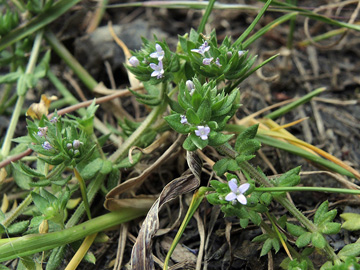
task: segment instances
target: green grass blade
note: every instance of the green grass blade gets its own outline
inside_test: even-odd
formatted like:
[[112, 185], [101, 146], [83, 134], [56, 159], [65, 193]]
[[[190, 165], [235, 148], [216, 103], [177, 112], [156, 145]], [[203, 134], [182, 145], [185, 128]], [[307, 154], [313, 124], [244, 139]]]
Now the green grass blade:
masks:
[[[280, 149], [304, 158], [320, 166], [349, 177], [356, 178], [352, 173], [338, 165], [332, 162], [320, 157], [313, 154], [303, 149], [288, 143], [257, 133], [256, 137], [261, 143]], [[246, 129], [246, 126], [234, 125], [227, 125], [225, 130], [239, 133]]]
[[125, 208], [118, 212], [113, 212], [106, 214], [70, 228], [55, 232], [44, 234], [36, 234], [19, 237], [0, 246], [0, 262], [1, 262], [25, 256], [52, 249], [84, 238], [89, 235], [99, 232], [117, 225], [131, 220], [146, 214], [149, 209]]
[[173, 241], [165, 259], [164, 264], [163, 270], [167, 270], [168, 268], [168, 264], [171, 256], [183, 233], [184, 232], [187, 225], [190, 220], [199, 206], [205, 196], [205, 193], [213, 190], [212, 188], [200, 187], [200, 189], [194, 194], [188, 210], [180, 227]]
[[235, 41], [233, 45], [236, 46], [242, 43], [245, 39], [247, 37], [257, 24], [269, 6], [271, 4], [272, 0], [268, 0], [258, 14], [254, 20], [250, 25], [239, 38]]
[[61, 0], [57, 2], [45, 12], [35, 17], [25, 24], [20, 26], [13, 30], [5, 36], [1, 38], [0, 43], [0, 51], [14, 43], [19, 40], [24, 38], [29, 35], [44, 27], [59, 17], [67, 11], [76, 4], [80, 2], [80, 0]]
[[200, 23], [197, 33], [202, 33], [204, 31], [206, 23], [207, 22], [210, 15], [214, 6], [215, 2], [215, 0], [210, 0], [208, 4], [205, 12]]
[[263, 35], [267, 33], [269, 31], [281, 24], [296, 17], [298, 14], [297, 12], [293, 12], [293, 13], [286, 14], [281, 17], [280, 17], [268, 24], [264, 27], [259, 30], [253, 35], [246, 40], [243, 44], [243, 49], [247, 48], [247, 47]]
[[323, 87], [315, 90], [306, 95], [291, 103], [285, 106], [284, 106], [277, 110], [273, 112], [266, 115], [265, 118], [268, 118], [273, 120], [281, 116], [299, 106], [310, 101], [313, 97], [318, 95], [324, 91], [327, 90]]

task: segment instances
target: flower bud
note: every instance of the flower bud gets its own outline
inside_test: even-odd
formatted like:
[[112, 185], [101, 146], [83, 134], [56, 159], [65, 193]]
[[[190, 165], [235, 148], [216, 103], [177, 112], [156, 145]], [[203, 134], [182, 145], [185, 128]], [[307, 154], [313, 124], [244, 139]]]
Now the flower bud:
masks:
[[71, 143], [67, 143], [66, 147], [69, 149], [73, 148], [72, 147], [72, 144]]
[[130, 65], [134, 67], [137, 67], [139, 64], [139, 60], [134, 56], [132, 56], [129, 60]]
[[83, 143], [78, 140], [74, 140], [73, 143], [73, 147], [76, 149], [78, 149]]
[[227, 57], [229, 60], [232, 56], [232, 53], [233, 52], [229, 51], [227, 53]]

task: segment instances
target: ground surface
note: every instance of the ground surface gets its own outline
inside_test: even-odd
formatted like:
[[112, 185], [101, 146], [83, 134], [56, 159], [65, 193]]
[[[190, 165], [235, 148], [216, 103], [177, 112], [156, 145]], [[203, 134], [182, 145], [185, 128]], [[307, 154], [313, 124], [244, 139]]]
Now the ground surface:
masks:
[[[264, 59], [277, 53], [282, 54], [255, 75], [245, 81], [240, 87], [243, 105], [237, 115], [238, 119], [278, 102], [301, 96], [319, 87], [328, 89], [312, 102], [300, 107], [277, 121], [282, 124], [297, 120], [304, 117], [310, 118], [288, 130], [297, 137], [316, 146], [345, 161], [356, 169], [360, 170], [360, 108], [358, 104], [360, 97], [360, 60], [360, 32], [349, 31], [341, 40], [339, 36], [321, 41], [315, 45], [300, 45], [309, 39], [304, 31], [304, 18], [299, 16], [296, 21], [293, 50], [288, 50], [286, 46], [289, 30], [289, 23], [278, 26], [250, 47], [251, 54], [259, 54], [259, 59]], [[140, 34], [149, 38], [154, 34], [165, 39], [175, 49], [178, 34], [182, 35], [199, 25], [203, 12], [183, 9], [134, 8], [108, 9], [99, 28], [89, 36], [85, 33], [87, 18], [91, 18], [91, 7], [84, 4], [61, 18], [52, 26], [61, 39], [97, 81], [102, 81], [111, 88], [109, 74], [106, 70], [106, 62], [111, 68], [116, 87], [123, 88], [128, 85], [127, 76], [122, 64], [124, 58], [121, 51], [115, 43], [103, 36], [108, 21], [112, 21], [116, 31], [130, 49], [138, 49], [140, 45]], [[193, 268], [196, 263], [196, 256], [200, 243], [200, 233], [205, 233], [206, 241], [203, 269], [268, 269], [269, 261], [274, 262], [273, 269], [279, 269], [279, 264], [286, 255], [282, 250], [276, 255], [259, 257], [261, 246], [250, 241], [262, 232], [257, 227], [251, 226], [242, 231], [236, 219], [225, 219], [217, 208], [205, 203], [200, 208], [198, 219], [190, 222], [181, 241], [182, 245], [173, 255], [174, 262], [189, 262], [187, 266], [182, 266], [177, 269]], [[305, 172], [319, 170], [304, 160], [291, 154], [263, 145], [262, 154], [268, 158], [268, 164], [260, 156], [252, 162], [258, 165], [269, 175], [281, 173], [302, 164], [302, 184], [310, 186], [326, 186], [337, 187], [341, 186], [334, 178], [324, 174], [307, 174]], [[257, 13], [238, 10], [214, 10], [206, 31], [216, 30], [220, 41], [227, 35], [237, 38], [253, 20]], [[292, 193], [293, 202], [302, 210], [311, 215], [313, 209], [326, 199], [341, 212], [350, 210], [360, 212], [358, 202], [350, 197], [342, 195], [326, 195], [319, 193]], [[156, 194], [167, 181], [178, 176], [186, 165], [182, 152], [178, 157], [169, 159], [159, 170], [158, 174], [151, 176], [139, 192]], [[97, 244], [91, 248], [98, 260], [95, 266], [87, 263], [82, 264], [79, 269], [105, 269], [117, 255], [119, 232], [109, 232], [110, 240], [107, 244]], [[174, 201], [164, 208], [160, 216], [161, 229], [170, 228], [174, 223], [178, 225], [178, 214], [183, 215], [191, 197], [190, 195]], [[166, 255], [166, 251], [176, 233], [176, 228], [165, 234], [154, 238], [153, 254], [163, 262]], [[69, 89], [73, 89], [75, 77], [63, 63], [54, 55], [52, 69], [59, 74], [64, 73], [62, 80], [68, 85]], [[356, 5], [347, 5], [341, 10], [335, 8], [320, 12], [338, 20], [349, 21]], [[129, 259], [132, 243], [138, 232], [141, 219], [128, 225], [128, 237], [125, 248], [123, 266]], [[308, 23], [311, 36], [316, 36], [336, 28], [310, 20]], [[340, 234], [332, 238], [330, 242], [338, 248], [357, 239], [357, 234]], [[143, 116], [144, 110], [137, 108], [132, 99], [127, 99], [124, 106], [136, 118]], [[310, 9], [338, 1], [301, 1], [301, 6]], [[139, 171], [153, 162], [165, 150], [160, 148], [158, 153], [145, 160], [137, 167]], [[280, 13], [268, 12], [256, 29], [280, 16]], [[105, 121], [116, 122], [112, 112], [103, 107], [101, 111], [101, 118]], [[279, 215], [284, 214], [283, 208], [273, 205], [273, 213]], [[93, 98], [92, 94], [79, 84], [85, 98]], [[320, 255], [312, 260], [318, 266], [322, 264], [323, 259]], [[204, 172], [202, 184], [206, 185], [211, 176]], [[34, 92], [31, 103], [38, 100], [41, 92]], [[260, 5], [255, 1], [245, 1], [246, 4]], [[54, 90], [46, 88], [45, 93], [55, 94]], [[101, 202], [97, 212], [102, 213]], [[78, 92], [74, 91], [75, 95], [81, 99]], [[22, 130], [18, 129], [18, 135], [22, 135]], [[111, 145], [106, 145], [107, 149], [111, 151]]]

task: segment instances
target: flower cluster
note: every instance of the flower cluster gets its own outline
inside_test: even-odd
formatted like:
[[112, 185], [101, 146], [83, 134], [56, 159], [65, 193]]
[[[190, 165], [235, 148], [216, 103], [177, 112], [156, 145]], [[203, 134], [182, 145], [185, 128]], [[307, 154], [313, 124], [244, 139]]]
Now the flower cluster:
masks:
[[158, 41], [154, 44], [148, 41], [144, 42], [145, 47], [141, 51], [133, 52], [133, 56], [128, 59], [129, 64], [127, 67], [139, 80], [144, 81], [149, 81], [153, 84], [156, 84], [166, 79], [172, 78], [172, 73], [177, 71], [179, 68], [179, 61], [177, 55], [171, 52], [166, 44]]
[[[188, 80], [184, 83], [180, 83], [179, 88], [178, 103], [175, 107], [174, 104], [170, 104], [173, 110], [173, 114], [164, 118], [173, 129], [180, 133], [189, 135], [185, 140], [183, 146], [186, 150], [193, 151], [197, 149], [201, 149], [208, 145], [217, 146], [226, 143], [233, 135], [226, 135], [221, 133], [227, 122], [233, 115], [239, 106], [237, 101], [238, 93], [237, 89], [227, 95], [222, 91], [218, 92], [215, 81], [202, 84], [196, 77], [192, 80]], [[199, 51], [207, 51], [205, 44]]]

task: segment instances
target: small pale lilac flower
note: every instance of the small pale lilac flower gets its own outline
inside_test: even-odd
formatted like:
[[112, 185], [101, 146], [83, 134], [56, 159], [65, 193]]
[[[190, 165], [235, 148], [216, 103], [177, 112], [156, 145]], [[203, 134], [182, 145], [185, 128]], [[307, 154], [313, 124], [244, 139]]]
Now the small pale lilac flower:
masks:
[[42, 145], [42, 147], [46, 150], [51, 150], [53, 148], [49, 142], [47, 141], [45, 141]]
[[187, 89], [188, 87], [191, 96], [192, 96], [195, 90], [195, 86], [193, 82], [191, 80], [187, 80], [186, 83]]
[[203, 64], [206, 65], [210, 65], [213, 59], [213, 57], [209, 58], [204, 58], [203, 60]]
[[231, 191], [225, 198], [226, 201], [233, 201], [237, 199], [237, 201], [244, 205], [248, 204], [247, 203], [247, 200], [245, 196], [243, 194], [249, 189], [250, 185], [249, 183], [241, 184], [243, 185], [238, 186], [237, 181], [234, 177], [233, 180], [232, 178], [228, 183], [229, 187]]
[[151, 75], [153, 77], [157, 77], [157, 79], [159, 79], [163, 77], [164, 72], [162, 60], [161, 62], [160, 60], [158, 65], [157, 65], [153, 63], [150, 63], [150, 67], [154, 70]]
[[180, 121], [181, 124], [188, 124], [188, 121], [185, 115], [180, 115], [181, 120]]
[[238, 53], [239, 57], [243, 56], [245, 52], [246, 51], [239, 50]]
[[58, 122], [58, 118], [57, 117], [53, 117], [50, 121], [51, 123], [55, 123]]
[[208, 136], [210, 132], [210, 128], [207, 126], [197, 126], [198, 129], [196, 130], [195, 131], [196, 136], [198, 136], [203, 140], [207, 140], [208, 138]]
[[219, 58], [217, 58], [215, 62], [216, 65], [220, 67], [222, 66], [220, 63]]
[[76, 149], [78, 149], [83, 143], [82, 142], [78, 140], [74, 140], [72, 146]]
[[200, 49], [193, 49], [190, 51], [198, 53], [204, 56], [205, 52], [209, 51], [210, 47], [211, 46], [209, 46], [207, 41], [206, 41], [198, 48]]
[[151, 53], [150, 56], [152, 58], [156, 58], [160, 61], [162, 61], [162, 60], [164, 57], [164, 51], [160, 45], [158, 44], [155, 45], [156, 49], [156, 52]]
[[130, 65], [134, 67], [136, 67], [140, 64], [138, 59], [136, 58], [138, 57], [132, 56], [129, 60]]
[[38, 131], [39, 130], [37, 134], [37, 135], [41, 137], [44, 136], [45, 138], [48, 128], [49, 127], [38, 127]]

